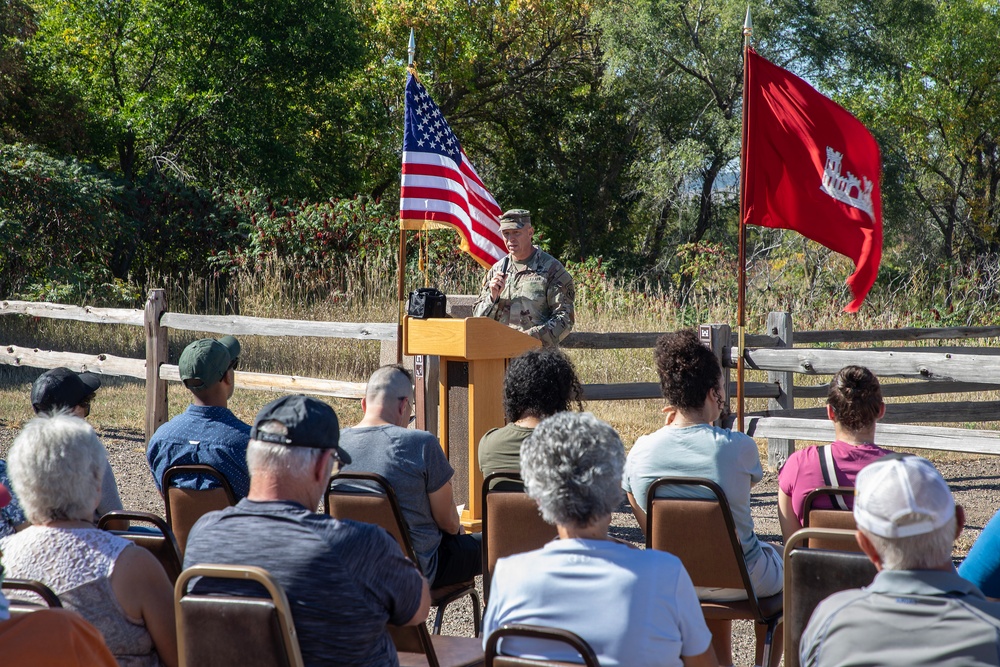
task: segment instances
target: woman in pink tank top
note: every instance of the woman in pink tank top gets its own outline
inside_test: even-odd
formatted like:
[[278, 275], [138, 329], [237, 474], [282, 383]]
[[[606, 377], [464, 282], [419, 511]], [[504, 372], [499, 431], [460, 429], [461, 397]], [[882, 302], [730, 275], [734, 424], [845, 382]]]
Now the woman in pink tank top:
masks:
[[[827, 402], [827, 415], [834, 424], [835, 442], [823, 447], [811, 446], [795, 451], [786, 461], [779, 473], [778, 510], [783, 537], [786, 542], [791, 535], [802, 527], [804, 498], [816, 488], [829, 485], [853, 487], [857, 473], [866, 465], [891, 452], [874, 444], [876, 423], [886, 412], [878, 378], [866, 368], [852, 365], [842, 368], [831, 380]], [[832, 508], [832, 503], [827, 497], [816, 502], [815, 508]], [[849, 508], [852, 504], [852, 498], [845, 501]]]

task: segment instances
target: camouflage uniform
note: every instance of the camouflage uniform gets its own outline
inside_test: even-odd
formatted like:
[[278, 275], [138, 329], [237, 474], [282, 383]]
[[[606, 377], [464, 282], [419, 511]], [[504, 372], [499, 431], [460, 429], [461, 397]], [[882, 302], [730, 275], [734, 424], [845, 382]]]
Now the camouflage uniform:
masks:
[[[536, 247], [531, 256], [524, 262], [519, 262], [510, 257], [498, 261], [487, 274], [474, 309], [474, 316], [485, 316], [522, 331], [538, 339], [546, 346], [555, 346], [571, 331], [575, 320], [574, 302], [575, 290], [572, 278], [559, 261]], [[494, 307], [489, 286], [490, 282], [495, 275], [503, 271], [505, 261], [509, 261], [507, 268], [507, 281], [498, 301]]]

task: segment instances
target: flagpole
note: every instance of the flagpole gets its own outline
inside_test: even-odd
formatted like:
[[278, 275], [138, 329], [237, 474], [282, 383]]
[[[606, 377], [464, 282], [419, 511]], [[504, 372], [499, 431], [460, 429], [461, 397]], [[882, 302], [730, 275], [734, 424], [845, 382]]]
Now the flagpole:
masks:
[[744, 360], [746, 315], [746, 226], [745, 222], [747, 209], [746, 174], [746, 151], [748, 131], [748, 54], [752, 32], [752, 23], [750, 9], [748, 5], [743, 31], [744, 38], [743, 53], [744, 65], [743, 80], [742, 130], [741, 147], [740, 210], [738, 252], [739, 271], [738, 276], [738, 319], [737, 323], [738, 341], [737, 374], [737, 430], [744, 431], [744, 380], [745, 364]]
[[[397, 363], [402, 363], [403, 357], [403, 321], [405, 310], [405, 277], [404, 273], [406, 261], [406, 231], [401, 218], [400, 227], [397, 280], [397, 300], [398, 304], [397, 321], [397, 335], [396, 358]], [[414, 68], [415, 46], [415, 38], [414, 29], [411, 27], [408, 46], [408, 71], [412, 72]]]

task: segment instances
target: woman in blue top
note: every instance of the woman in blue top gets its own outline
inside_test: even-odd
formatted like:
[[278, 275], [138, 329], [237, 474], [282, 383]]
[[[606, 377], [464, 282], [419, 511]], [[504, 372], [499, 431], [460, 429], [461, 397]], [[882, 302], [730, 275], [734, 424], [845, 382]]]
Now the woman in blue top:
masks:
[[[622, 501], [621, 481], [625, 448], [613, 428], [588, 413], [561, 412], [542, 421], [522, 445], [520, 466], [528, 495], [537, 502], [543, 519], [556, 526], [559, 537], [540, 549], [500, 559], [496, 564], [489, 603], [484, 620], [484, 647], [491, 632], [504, 625], [519, 623], [566, 629], [581, 636], [593, 649], [603, 667], [717, 667], [709, 633], [691, 580], [678, 558], [664, 551], [640, 550], [607, 537], [612, 514]], [[575, 652], [543, 640], [506, 638], [498, 646], [504, 655], [541, 656], [549, 660], [576, 662]]]
[[[750, 510], [750, 489], [764, 476], [756, 443], [748, 435], [713, 425], [726, 411], [724, 379], [720, 365], [713, 353], [702, 344], [692, 329], [659, 337], [655, 350], [655, 361], [665, 401], [665, 425], [656, 432], [639, 438], [631, 450], [626, 463], [623, 485], [639, 523], [644, 529], [648, 487], [662, 476], [706, 477], [720, 485], [729, 503], [755, 592], [759, 598], [778, 594], [783, 588], [783, 569], [780, 551], [756, 536]], [[715, 651], [722, 665], [732, 665], [731, 626], [730, 621], [709, 621]], [[747, 598], [744, 589], [701, 589], [697, 592], [701, 600], [736, 600]], [[774, 641], [773, 664], [781, 657], [780, 633]], [[676, 490], [676, 496], [703, 495], [701, 490], [686, 491]], [[762, 660], [763, 641], [758, 641], [757, 665]]]

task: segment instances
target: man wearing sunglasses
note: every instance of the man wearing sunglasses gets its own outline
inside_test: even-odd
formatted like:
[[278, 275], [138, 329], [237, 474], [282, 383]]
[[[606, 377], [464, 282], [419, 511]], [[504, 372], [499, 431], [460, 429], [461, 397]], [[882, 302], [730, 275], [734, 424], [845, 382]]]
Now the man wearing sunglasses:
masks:
[[[158, 428], [148, 444], [147, 457], [156, 486], [160, 490], [163, 475], [169, 467], [184, 464], [207, 464], [219, 471], [228, 481], [237, 499], [246, 497], [251, 483], [246, 461], [246, 451], [251, 429], [228, 409], [228, 402], [234, 393], [235, 375], [241, 349], [239, 341], [231, 335], [217, 339], [208, 338], [197, 340], [184, 349], [178, 363], [180, 377], [192, 396], [192, 401], [186, 410]], [[176, 487], [208, 490], [218, 484], [205, 476], [193, 475], [177, 479]]]
[[[90, 415], [92, 403], [101, 384], [100, 378], [97, 374], [88, 372], [78, 373], [68, 368], [59, 367], [42, 373], [33, 384], [31, 394], [31, 402], [35, 414], [46, 414], [63, 411], [85, 420]], [[113, 470], [108, 461], [102, 479], [101, 498], [96, 511], [95, 519], [108, 512], [123, 509]], [[5, 465], [0, 460], [0, 482], [5, 479]], [[0, 519], [0, 536], [6, 533], [4, 521]], [[16, 508], [14, 512], [20, 512], [17, 501], [10, 506]], [[13, 510], [7, 509], [8, 516]]]

